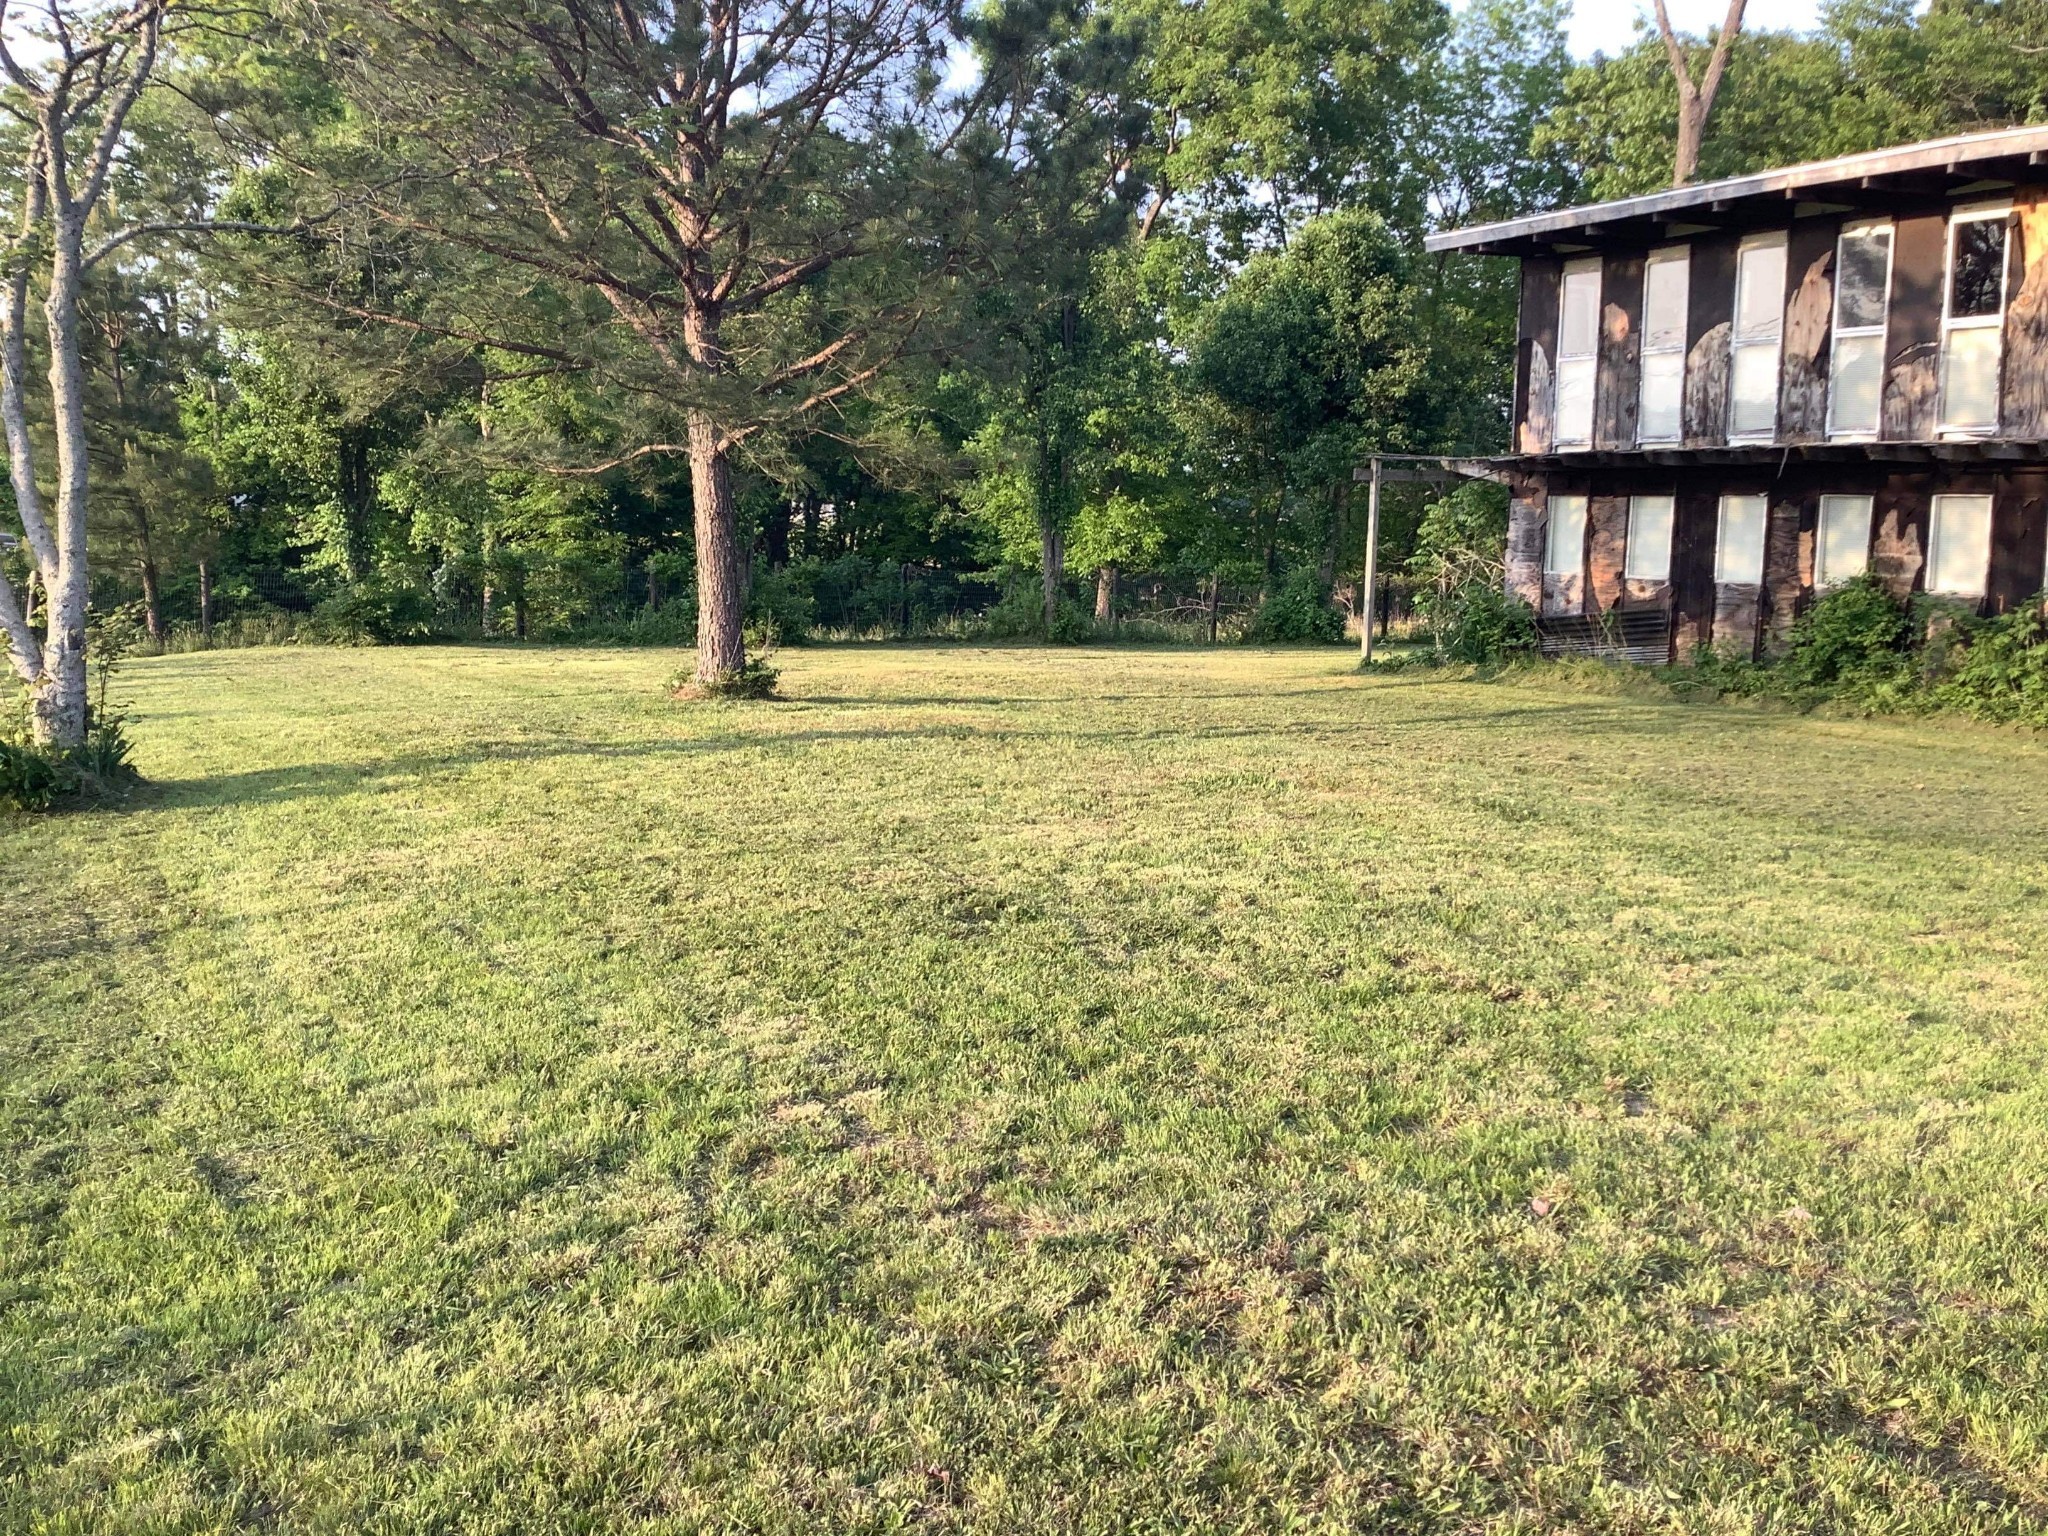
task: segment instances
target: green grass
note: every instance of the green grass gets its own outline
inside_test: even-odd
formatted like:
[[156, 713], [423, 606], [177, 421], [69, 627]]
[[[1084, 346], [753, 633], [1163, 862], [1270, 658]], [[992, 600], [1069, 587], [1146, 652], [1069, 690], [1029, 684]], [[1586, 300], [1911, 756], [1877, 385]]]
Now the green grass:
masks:
[[149, 788], [124, 807], [0, 827], [0, 1529], [31, 1531], [755, 1531], [2018, 1532], [2048, 1524], [2048, 758], [2034, 739], [1943, 723], [1855, 722], [1349, 669], [1347, 654], [877, 647], [784, 653], [786, 704], [676, 705], [661, 695], [673, 654], [490, 650], [250, 651], [141, 661], [125, 675]]

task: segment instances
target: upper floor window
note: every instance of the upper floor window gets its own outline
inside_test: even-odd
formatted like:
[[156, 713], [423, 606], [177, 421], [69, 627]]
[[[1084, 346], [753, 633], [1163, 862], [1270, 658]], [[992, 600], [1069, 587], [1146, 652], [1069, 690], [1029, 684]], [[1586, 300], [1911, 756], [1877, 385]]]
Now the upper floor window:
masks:
[[1661, 582], [1669, 579], [1672, 551], [1675, 498], [1671, 495], [1639, 495], [1630, 498], [1624, 568], [1624, 574], [1627, 579]]
[[2003, 328], [2006, 299], [2009, 209], [2001, 207], [1957, 213], [1950, 226], [1941, 359], [1941, 430], [1956, 433], [1986, 433], [1997, 429]]
[[1748, 238], [1738, 253], [1728, 434], [1731, 439], [1768, 439], [1775, 436], [1787, 260], [1787, 237], [1781, 232]]
[[1552, 494], [1548, 499], [1548, 525], [1546, 535], [1545, 572], [1554, 575], [1580, 575], [1584, 570], [1588, 499], [1585, 495]]
[[1688, 312], [1689, 258], [1687, 248], [1679, 246], [1652, 252], [1646, 263], [1641, 338], [1641, 392], [1637, 440], [1644, 444], [1677, 442], [1682, 438], [1682, 410]]
[[1591, 445], [1595, 403], [1602, 263], [1595, 258], [1571, 262], [1566, 266], [1561, 297], [1556, 381], [1555, 444], [1560, 447], [1583, 447]]
[[1828, 408], [1829, 436], [1857, 438], [1876, 437], [1880, 424], [1893, 244], [1893, 226], [1883, 223], [1846, 228], [1839, 239]]

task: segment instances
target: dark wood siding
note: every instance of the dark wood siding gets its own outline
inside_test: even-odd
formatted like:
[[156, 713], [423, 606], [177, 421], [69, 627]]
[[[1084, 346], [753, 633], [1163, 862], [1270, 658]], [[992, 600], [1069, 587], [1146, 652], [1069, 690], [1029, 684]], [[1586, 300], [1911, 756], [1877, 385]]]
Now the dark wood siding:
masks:
[[2015, 246], [2021, 274], [2009, 306], [2005, 334], [2005, 360], [2001, 423], [2006, 436], [2022, 439], [2048, 439], [2048, 189], [2028, 189], [2015, 197]]
[[1915, 441], [1934, 438], [1938, 405], [1938, 363], [1947, 231], [1944, 215], [1898, 219], [1895, 228], [1894, 266], [1881, 430], [1884, 440]]
[[1681, 659], [1711, 641], [1714, 610], [1714, 561], [1718, 511], [1715, 491], [1681, 487], [1676, 497], [1672, 573], [1675, 615], [1674, 650]]
[[1992, 613], [2004, 613], [2020, 606], [2044, 588], [2044, 533], [2048, 533], [2048, 470], [2033, 470], [2001, 476], [1994, 497], [1991, 565], [1987, 587], [1987, 605]]
[[1603, 449], [1633, 449], [1640, 402], [1640, 326], [1643, 300], [1644, 260], [1639, 256], [1608, 258], [1603, 265], [1602, 284], [1603, 294], [1596, 398], [1595, 447]]
[[1712, 446], [1724, 443], [1727, 419], [1737, 242], [1732, 236], [1695, 240], [1690, 250], [1687, 340], [1684, 401], [1684, 439], [1688, 446]]
[[1794, 225], [1788, 238], [1788, 283], [1791, 287], [1785, 313], [1779, 420], [1781, 441], [1812, 442], [1825, 438], [1835, 258], [1840, 226], [1835, 220], [1809, 219]]
[[1554, 424], [1554, 373], [1562, 263], [1554, 259], [1531, 259], [1523, 263], [1515, 407], [1517, 452], [1542, 454], [1551, 450]]
[[1543, 483], [1538, 477], [1518, 478], [1511, 484], [1508, 537], [1505, 561], [1507, 590], [1534, 609], [1540, 606], [1543, 593], [1543, 567], [1546, 499]]

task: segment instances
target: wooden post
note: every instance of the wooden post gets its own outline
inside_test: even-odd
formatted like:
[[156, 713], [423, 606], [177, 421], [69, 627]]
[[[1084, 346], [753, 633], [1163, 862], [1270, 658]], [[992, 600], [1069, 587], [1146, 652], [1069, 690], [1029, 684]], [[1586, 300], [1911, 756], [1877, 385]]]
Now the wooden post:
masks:
[[1363, 586], [1363, 610], [1361, 614], [1361, 665], [1372, 662], [1374, 647], [1374, 623], [1377, 594], [1377, 545], [1379, 530], [1382, 463], [1378, 455], [1370, 459], [1370, 477], [1368, 503], [1368, 517]]

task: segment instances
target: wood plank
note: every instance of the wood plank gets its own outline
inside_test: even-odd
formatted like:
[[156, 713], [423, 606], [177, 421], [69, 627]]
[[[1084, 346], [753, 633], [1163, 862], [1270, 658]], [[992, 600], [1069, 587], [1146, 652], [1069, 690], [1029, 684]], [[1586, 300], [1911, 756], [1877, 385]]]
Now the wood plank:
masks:
[[1711, 634], [1711, 645], [1718, 654], [1738, 660], [1756, 659], [1763, 589], [1759, 583], [1723, 583], [1716, 585]]
[[1624, 594], [1624, 572], [1629, 505], [1627, 496], [1591, 496], [1588, 511], [1588, 612], [1604, 613], [1619, 606]]
[[1994, 490], [1992, 552], [1986, 603], [1992, 613], [2005, 613], [2025, 605], [2042, 591], [2048, 572], [2044, 570], [2044, 554], [2048, 554], [2048, 470], [2030, 470], [1999, 476]]
[[[1762, 652], [1768, 656], [1782, 655], [1789, 649], [1796, 618], [1804, 606], [1811, 579], [1812, 499], [1801, 494], [1772, 494], [1767, 519], [1762, 610]], [[1802, 561], [1802, 530], [1807, 551]]]
[[1689, 268], [1688, 335], [1683, 417], [1684, 441], [1688, 447], [1715, 446], [1725, 443], [1732, 355], [1732, 323], [1738, 242], [1732, 236], [1698, 239], [1691, 247]]
[[1603, 299], [1596, 396], [1595, 447], [1605, 449], [1633, 449], [1640, 405], [1640, 333], [1645, 261], [1639, 256], [1609, 257], [1603, 264]]
[[1943, 298], [1947, 222], [1941, 215], [1903, 218], [1896, 222], [1892, 298], [1889, 313], [1888, 354], [1882, 406], [1881, 435], [1887, 441], [1929, 441], [1937, 435], [1939, 337]]
[[2001, 409], [2003, 432], [2007, 438], [2032, 439], [2048, 438], [2048, 188], [2030, 188], [2015, 197], [2015, 258], [2020, 270], [2008, 310], [2004, 334], [2005, 357]]
[[1923, 582], [1930, 500], [1924, 476], [1888, 476], [1874, 496], [1875, 531], [1869, 569], [1896, 598], [1908, 598]]
[[1518, 345], [1515, 414], [1517, 451], [1534, 454], [1550, 452], [1554, 437], [1554, 368], [1563, 262], [1553, 258], [1532, 258], [1523, 262]]
[[1810, 219], [1794, 224], [1788, 240], [1788, 282], [1792, 285], [1784, 322], [1779, 437], [1786, 442], [1818, 442], [1826, 437], [1827, 397], [1834, 288], [1834, 268], [1840, 225], [1836, 220]]
[[1532, 609], [1540, 609], [1543, 599], [1543, 567], [1547, 501], [1543, 482], [1537, 477], [1517, 477], [1511, 486], [1508, 536], [1505, 561], [1507, 593], [1519, 598]]

